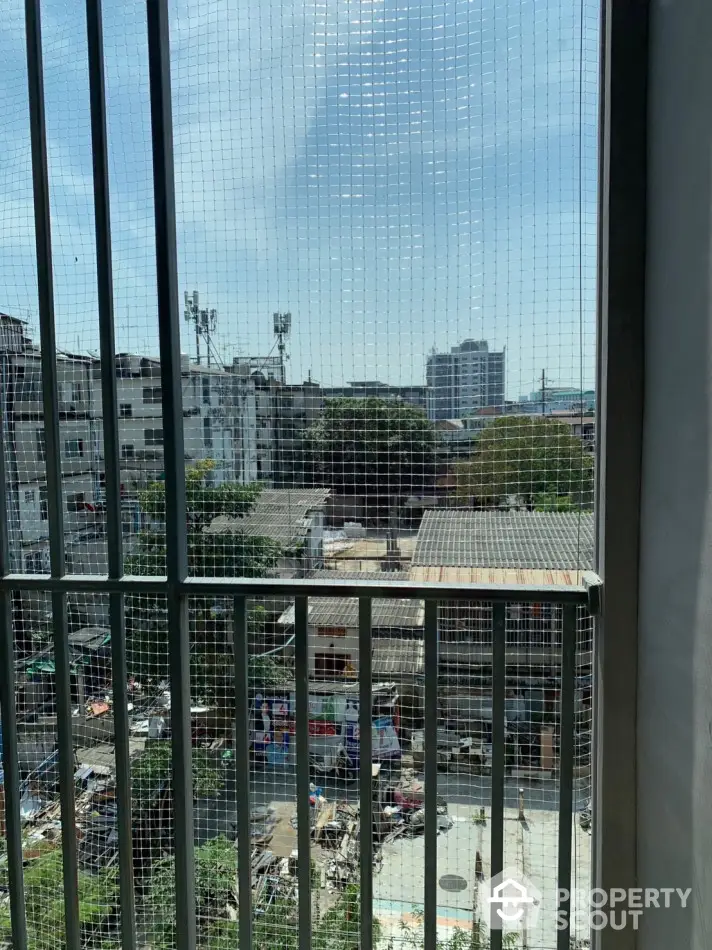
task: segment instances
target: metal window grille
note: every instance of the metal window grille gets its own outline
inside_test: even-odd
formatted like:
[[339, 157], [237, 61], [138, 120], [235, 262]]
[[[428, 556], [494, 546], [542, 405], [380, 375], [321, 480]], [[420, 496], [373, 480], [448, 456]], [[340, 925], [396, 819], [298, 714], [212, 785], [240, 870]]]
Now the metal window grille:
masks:
[[[23, 466], [45, 462], [38, 520], [49, 524], [48, 552], [19, 548], [18, 534], [37, 545], [47, 529], [8, 502], [0, 534], [0, 673], [9, 907], [0, 906], [0, 936], [19, 950], [51, 944], [221, 950], [225, 946], [337, 947], [337, 928], [366, 950], [382, 941], [391, 880], [413, 878], [420, 893], [407, 903], [414, 924], [408, 939], [433, 950], [460, 929], [442, 921], [443, 865], [463, 859], [442, 825], [441, 796], [456, 804], [463, 781], [443, 768], [456, 758], [480, 769], [468, 784], [484, 811], [467, 802], [467, 831], [481, 844], [467, 860], [469, 904], [484, 873], [499, 874], [511, 858], [510, 817], [524, 809], [510, 777], [548, 758], [551, 787], [531, 796], [551, 818], [536, 857], [560, 889], [576, 879], [580, 835], [574, 817], [590, 773], [591, 618], [598, 609], [599, 582], [584, 572], [590, 533], [591, 456], [568, 432], [588, 411], [581, 355], [576, 385], [555, 387], [542, 373], [513, 435], [487, 425], [493, 410], [506, 421], [508, 324], [495, 345], [479, 339], [479, 318], [453, 319], [455, 338], [422, 361], [426, 386], [360, 381], [319, 388], [306, 365], [303, 385], [287, 383], [292, 312], [273, 313], [276, 354], [238, 358], [229, 373], [216, 349], [216, 310], [200, 308], [197, 292], [180, 297], [176, 208], [174, 154], [186, 146], [185, 129], [174, 153], [168, 9], [166, 0], [148, 0], [145, 93], [150, 100], [150, 189], [139, 197], [153, 207], [158, 355], [115, 352], [119, 303], [112, 245], [127, 239], [121, 221], [112, 227], [102, 10], [96, 0], [87, 3], [88, 109], [92, 138], [93, 248], [98, 314], [98, 354], [72, 353], [58, 345], [54, 254], [69, 238], [52, 220], [51, 161], [39, 0], [26, 0], [26, 31], [40, 344], [17, 369], [13, 424], [30, 426]], [[340, 297], [376, 320], [387, 296], [438, 298], [439, 244], [453, 227], [458, 248], [503, 195], [484, 185], [475, 200], [462, 189], [490, 174], [490, 143], [481, 142], [481, 164], [440, 167], [439, 100], [468, 101], [444, 123], [471, 132], [500, 102], [488, 99], [489, 49], [456, 4], [420, 11], [388, 9], [385, 36], [326, 13], [312, 37], [317, 68], [326, 42], [336, 78], [316, 112], [317, 140], [292, 172], [298, 212], [285, 228], [300, 255], [311, 255], [309, 204], [330, 199], [367, 204], [348, 251], [326, 247], [345, 261]], [[374, 455], [332, 465], [332, 485], [346, 523], [357, 519], [359, 491], [383, 530], [377, 552], [332, 558], [343, 570], [325, 572], [323, 533], [329, 493], [303, 432], [318, 433], [326, 413], [341, 412], [350, 435], [374, 431], [395, 404], [427, 433], [410, 472], [400, 467], [397, 428]], [[395, 860], [370, 831], [394, 805], [374, 800], [374, 753], [396, 718], [379, 683], [394, 672], [407, 678], [406, 729], [422, 781], [413, 793], [423, 838]], [[313, 755], [340, 704], [345, 724], [359, 732], [358, 763], [338, 760], [358, 785], [343, 809], [347, 840], [357, 838], [356, 862], [334, 858], [335, 872], [311, 861], [323, 852]], [[435, 493], [434, 426], [454, 444], [475, 437], [490, 461], [476, 469], [466, 459], [449, 486], [458, 511], [425, 513], [407, 577], [399, 576], [399, 535], [428, 486]], [[215, 680], [222, 674], [223, 744], [235, 807], [229, 847], [200, 838], [217, 813], [195, 791], [218, 771], [200, 687], [207, 653]], [[296, 801], [287, 834], [295, 852], [280, 856], [279, 874], [264, 872], [265, 849], [255, 855], [254, 838], [269, 835], [273, 794]], [[59, 836], [42, 838], [50, 858], [28, 856], [28, 821], [40, 789], [54, 790]], [[29, 773], [21, 758], [42, 682], [51, 684], [42, 707], [56, 732], [45, 757]], [[427, 82], [431, 105], [399, 65], [413, 28], [442, 66]], [[261, 618], [267, 606], [293, 682], [287, 691], [255, 685], [271, 662]], [[406, 256], [392, 254], [394, 231], [404, 225], [390, 203], [393, 193], [438, 193], [443, 171], [443, 205], [429, 209], [410, 202]], [[278, 556], [262, 541], [277, 536], [281, 564], [299, 564], [304, 577], [279, 578], [236, 568], [236, 546], [272, 563]], [[321, 177], [331, 143], [352, 147], [349, 124], [357, 113], [375, 123], [362, 151]], [[421, 180], [398, 158], [393, 181], [382, 170], [407, 135], [427, 133]], [[362, 226], [376, 234], [369, 266], [385, 268], [385, 296], [374, 301], [359, 283], [363, 267]], [[474, 273], [494, 262], [475, 247], [488, 236], [481, 233], [443, 269]], [[538, 28], [525, 7], [512, 13], [528, 58], [535, 67]], [[540, 434], [530, 404], [560, 416], [544, 445], [544, 476], [532, 445]], [[579, 270], [574, 292], [561, 275], [559, 307], [579, 312], [590, 282]], [[226, 902], [204, 895], [202, 874], [228, 862]], [[61, 872], [60, 900], [43, 908], [38, 866]], [[319, 263], [316, 288], [285, 272], [308, 310], [329, 282]], [[464, 908], [472, 946], [476, 920], [494, 950], [503, 947], [502, 933]], [[254, 221], [280, 207], [280, 193], [265, 179]], [[584, 5], [561, 31], [581, 37], [573, 76], [584, 58]], [[142, 666], [157, 685], [138, 730]], [[461, 58], [480, 74], [479, 106], [465, 89]], [[180, 317], [195, 329], [195, 363], [181, 350]], [[259, 473], [270, 479], [255, 508], [243, 492]], [[113, 740], [100, 756], [103, 705], [111, 709]], [[480, 724], [469, 746], [450, 742], [465, 721]], [[340, 896], [331, 917], [321, 879], [328, 874]], [[515, 470], [495, 484], [486, 478], [509, 454]], [[44, 649], [21, 657], [30, 622]], [[566, 104], [585, 101], [581, 77], [566, 87]], [[352, 64], [339, 57], [345, 29], [359, 54]], [[258, 768], [294, 766], [281, 786]], [[87, 461], [68, 492], [66, 461]], [[406, 344], [388, 339], [383, 352], [395, 364]], [[423, 248], [423, 217], [433, 214], [432, 246]], [[234, 457], [215, 461], [229, 427]], [[433, 257], [433, 284], [420, 288], [417, 277]], [[562, 950], [574, 936], [567, 929], [547, 935]], [[417, 279], [406, 295], [397, 271], [407, 267]], [[580, 254], [587, 244], [580, 203], [576, 223]], [[351, 346], [373, 347], [367, 322]], [[587, 179], [583, 144], [575, 178], [580, 189]], [[388, 78], [367, 79], [377, 53]], [[569, 350], [583, 349], [585, 332], [575, 325]], [[190, 9], [173, 29], [192, 36]], [[483, 543], [497, 550], [497, 565], [482, 562]], [[339, 230], [339, 204], [320, 223]], [[92, 759], [91, 775], [74, 759], [78, 748]], [[225, 263], [206, 236], [206, 261]], [[242, 414], [232, 428], [220, 422], [237, 406]], [[225, 202], [216, 194], [208, 212], [219, 216]], [[252, 163], [283, 148], [272, 142]], [[96, 779], [110, 772], [111, 795]], [[260, 267], [243, 261], [250, 282]], [[561, 270], [576, 267], [562, 249]], [[3, 415], [2, 441], [14, 438]], [[4, 449], [2, 467], [19, 463]], [[286, 898], [277, 877], [292, 881]], [[403, 332], [427, 337], [415, 323]], [[375, 561], [387, 570], [360, 572]], [[497, 304], [487, 293], [476, 306]]]

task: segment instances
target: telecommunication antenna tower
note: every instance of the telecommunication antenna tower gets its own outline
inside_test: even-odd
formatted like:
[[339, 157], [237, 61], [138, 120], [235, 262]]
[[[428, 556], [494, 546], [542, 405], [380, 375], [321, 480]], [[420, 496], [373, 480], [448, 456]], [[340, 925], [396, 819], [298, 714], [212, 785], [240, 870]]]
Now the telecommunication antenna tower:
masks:
[[280, 361], [281, 384], [286, 384], [286, 376], [285, 361], [290, 358], [286, 353], [286, 341], [291, 332], [292, 320], [292, 316], [290, 312], [273, 312], [273, 327], [274, 333], [277, 339], [277, 345]]
[[197, 365], [201, 363], [201, 349], [200, 345], [201, 335], [205, 340], [205, 345], [207, 364], [210, 368], [212, 360], [212, 335], [216, 332], [217, 322], [217, 311], [213, 309], [200, 309], [198, 291], [194, 290], [191, 296], [186, 290], [184, 294], [184, 317], [187, 323], [193, 323], [195, 332], [196, 358]]

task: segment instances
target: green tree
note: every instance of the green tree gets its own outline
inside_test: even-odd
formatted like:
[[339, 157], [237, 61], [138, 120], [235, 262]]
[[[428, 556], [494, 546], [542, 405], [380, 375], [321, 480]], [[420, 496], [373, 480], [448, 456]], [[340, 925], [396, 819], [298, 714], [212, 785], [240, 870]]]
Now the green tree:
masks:
[[[195, 463], [186, 470], [186, 505], [189, 523], [208, 524], [216, 517], [223, 515], [235, 517], [246, 513], [251, 509], [260, 493], [262, 487], [257, 483], [242, 485], [235, 483], [223, 483], [217, 486], [210, 484], [215, 465], [214, 459], [205, 459]], [[141, 508], [149, 516], [160, 521], [165, 518], [165, 481], [157, 480], [150, 484], [140, 495]]]
[[[193, 576], [231, 577], [264, 577], [276, 564], [281, 552], [281, 546], [271, 538], [252, 536], [238, 530], [227, 533], [211, 533], [204, 530], [220, 515], [238, 518], [250, 510], [259, 494], [260, 486], [231, 484], [211, 485], [210, 478], [215, 462], [207, 459], [189, 468], [186, 474], [186, 511], [189, 573]], [[229, 598], [191, 597], [190, 602], [191, 668], [193, 696], [209, 702], [220, 701], [232, 695], [232, 667], [230, 662], [232, 623]], [[130, 672], [140, 680], [168, 679], [168, 635], [165, 599], [157, 595], [137, 594], [126, 598], [128, 664]], [[141, 508], [149, 519], [149, 526], [138, 535], [135, 548], [125, 561], [126, 573], [137, 575], [162, 575], [166, 570], [165, 483], [157, 480], [138, 496]], [[254, 610], [249, 618], [252, 627], [264, 622]]]
[[[25, 902], [28, 936], [28, 950], [61, 950], [66, 946], [63, 871], [61, 848], [56, 848], [30, 861], [24, 870]], [[119, 903], [118, 875], [115, 868], [104, 868], [90, 874], [80, 869], [78, 875], [79, 921], [83, 948], [101, 948], [119, 945], [116, 926]], [[8, 905], [3, 905], [0, 909], [0, 942], [3, 946], [11, 944], [10, 916]]]
[[[159, 740], [148, 744], [142, 754], [131, 763], [131, 778], [132, 800], [134, 809], [140, 809], [149, 804], [156, 793], [165, 783], [172, 781], [172, 754], [171, 743]], [[220, 791], [224, 784], [224, 776], [216, 754], [200, 747], [192, 748], [192, 757], [193, 788], [195, 796], [211, 796]]]
[[472, 459], [456, 466], [457, 494], [462, 499], [475, 499], [484, 503], [496, 503], [508, 496], [520, 496], [528, 505], [537, 506], [537, 499], [542, 510], [564, 510], [568, 507], [589, 506], [593, 500], [594, 460], [579, 437], [572, 435], [569, 426], [560, 421], [530, 416], [499, 417], [481, 431], [475, 442]]
[[327, 400], [323, 416], [308, 432], [308, 439], [313, 452], [318, 476], [324, 484], [344, 494], [360, 494], [366, 491], [388, 495], [400, 495], [423, 490], [433, 484], [438, 440], [436, 430], [423, 411], [412, 406], [376, 398], [351, 399], [339, 398]]
[[[196, 918], [201, 939], [216, 919], [225, 917], [229, 906], [235, 907], [237, 884], [237, 857], [234, 845], [222, 835], [195, 849], [194, 870], [195, 874]], [[149, 943], [156, 950], [172, 950], [176, 945], [176, 925], [175, 860], [172, 856], [157, 863], [152, 870], [149, 887], [144, 906], [150, 925]]]
[[[234, 845], [222, 836], [195, 849], [196, 914], [199, 950], [233, 950], [238, 944], [237, 853]], [[153, 950], [174, 950], [176, 943], [174, 860], [172, 856], [160, 862], [154, 869], [144, 907], [151, 925], [150, 942]], [[312, 945], [315, 950], [355, 950], [359, 946], [360, 914], [359, 887], [353, 883], [347, 887], [336, 902], [312, 928]], [[260, 908], [254, 919], [252, 950], [298, 950], [298, 909], [294, 898], [279, 897], [266, 907]], [[378, 943], [380, 928], [374, 922], [374, 946]]]
[[294, 677], [293, 668], [272, 655], [261, 656], [257, 655], [249, 658], [249, 684], [252, 689], [264, 689], [285, 687], [293, 682]]

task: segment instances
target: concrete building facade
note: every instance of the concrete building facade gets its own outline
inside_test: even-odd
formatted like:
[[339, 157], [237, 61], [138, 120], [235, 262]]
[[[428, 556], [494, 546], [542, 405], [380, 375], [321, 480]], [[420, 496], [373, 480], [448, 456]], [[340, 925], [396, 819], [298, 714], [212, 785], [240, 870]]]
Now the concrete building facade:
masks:
[[[21, 320], [0, 314], [0, 402], [8, 511], [8, 537], [13, 570], [41, 574], [49, 570], [49, 515], [47, 502], [41, 356]], [[57, 353], [64, 528], [68, 570], [91, 573], [105, 571], [104, 496], [104, 460], [100, 365], [93, 356]], [[257, 405], [255, 381], [237, 366], [224, 369], [193, 364], [186, 357], [181, 370], [186, 465], [209, 458], [216, 462], [211, 477], [216, 485], [230, 480], [245, 484], [258, 480]], [[119, 354], [116, 358], [117, 398], [124, 530], [128, 539], [142, 527], [137, 492], [162, 475], [164, 466], [160, 363], [155, 359], [132, 354]]]
[[428, 358], [426, 369], [427, 398], [427, 410], [429, 418], [433, 420], [464, 418], [485, 407], [503, 407], [505, 402], [505, 351], [490, 351], [488, 341], [465, 340], [448, 353], [432, 353]]

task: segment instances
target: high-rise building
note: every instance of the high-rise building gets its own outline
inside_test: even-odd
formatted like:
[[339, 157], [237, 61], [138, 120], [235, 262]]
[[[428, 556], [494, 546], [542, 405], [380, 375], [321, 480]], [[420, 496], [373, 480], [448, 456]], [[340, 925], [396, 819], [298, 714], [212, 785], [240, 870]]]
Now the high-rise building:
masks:
[[430, 419], [437, 420], [465, 417], [485, 407], [503, 407], [505, 387], [505, 351], [490, 351], [487, 341], [464, 340], [460, 345], [451, 348], [450, 353], [432, 353], [428, 358], [426, 372], [427, 396], [427, 410]]

